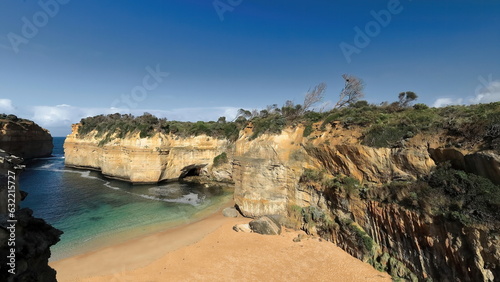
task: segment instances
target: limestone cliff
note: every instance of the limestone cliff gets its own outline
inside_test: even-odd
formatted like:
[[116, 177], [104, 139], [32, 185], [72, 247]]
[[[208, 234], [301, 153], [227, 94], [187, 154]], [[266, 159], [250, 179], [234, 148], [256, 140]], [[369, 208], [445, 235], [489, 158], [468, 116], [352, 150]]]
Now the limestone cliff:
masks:
[[[202, 135], [184, 138], [170, 134], [157, 133], [150, 138], [141, 138], [137, 134], [104, 142], [94, 133], [78, 136], [78, 124], [65, 142], [66, 162], [68, 166], [98, 169], [108, 176], [134, 182], [155, 182], [200, 173], [219, 180], [230, 179], [235, 183], [234, 201], [244, 216], [255, 217], [271, 214], [279, 214], [288, 218], [288, 224], [321, 236], [335, 243], [351, 254], [394, 276], [412, 280], [431, 278], [441, 281], [492, 281], [500, 276], [499, 230], [496, 224], [465, 225], [461, 222], [403, 205], [401, 199], [412, 199], [408, 192], [387, 186], [391, 182], [412, 183], [429, 176], [438, 163], [450, 162], [452, 167], [486, 177], [497, 184], [500, 176], [500, 159], [497, 152], [481, 150], [480, 146], [453, 147], [445, 131], [431, 134], [418, 134], [391, 148], [376, 148], [362, 145], [363, 131], [355, 127], [344, 127], [340, 122], [332, 122], [321, 128], [317, 123], [310, 134], [305, 134], [303, 125], [286, 128], [279, 134], [262, 134], [254, 136], [252, 123], [241, 131], [238, 140], [231, 142]], [[214, 158], [225, 152], [229, 161], [219, 166], [212, 165]], [[369, 198], [369, 193], [394, 193], [390, 196]], [[326, 176], [322, 178], [306, 174], [312, 170]], [[346, 183], [337, 183], [338, 179], [345, 179]]]
[[286, 129], [279, 135], [263, 135], [252, 141], [247, 140], [251, 134], [251, 128], [247, 128], [235, 145], [235, 150], [233, 174], [235, 185], [235, 202], [246, 216], [258, 216], [271, 213], [285, 215], [287, 204], [293, 204], [295, 199], [300, 196], [298, 189], [298, 182], [305, 168], [314, 168], [327, 171], [334, 175], [341, 174], [354, 177], [361, 181], [376, 183], [384, 183], [390, 180], [413, 180], [422, 175], [428, 174], [435, 164], [427, 150], [426, 146], [405, 149], [373, 148], [361, 145], [357, 141], [355, 132], [344, 131], [335, 127], [329, 127], [327, 131], [321, 132], [317, 131], [313, 139], [303, 137], [303, 127], [299, 127], [292, 129]]
[[[56, 272], [47, 264], [50, 257], [50, 247], [59, 241], [59, 238], [62, 232], [54, 228], [41, 219], [33, 217], [30, 209], [24, 208], [19, 210], [19, 203], [27, 195], [19, 190], [18, 178], [23, 167], [19, 165], [23, 160], [4, 152], [0, 150], [0, 262], [1, 266], [0, 281], [23, 281], [30, 282], [34, 281], [49, 282], [56, 281]], [[11, 199], [16, 203], [9, 207]], [[12, 194], [7, 190], [13, 190]]]
[[332, 241], [351, 254], [394, 276], [412, 280], [431, 278], [441, 281], [492, 281], [500, 276], [499, 226], [494, 224], [466, 226], [459, 222], [407, 208], [400, 205], [374, 201], [354, 195], [342, 190], [325, 189], [321, 179], [314, 181], [304, 179], [304, 170], [309, 169], [332, 176], [343, 175], [357, 179], [361, 184], [357, 189], [364, 191], [370, 187], [375, 188], [393, 181], [413, 181], [430, 173], [437, 163], [450, 161], [454, 167], [489, 178], [496, 183], [499, 176], [499, 157], [494, 151], [481, 151], [448, 149], [435, 140], [440, 136], [417, 136], [406, 141], [405, 146], [397, 148], [374, 148], [361, 145], [359, 130], [345, 128], [335, 123], [323, 130], [317, 130], [308, 138], [303, 137], [303, 128], [286, 129], [280, 135], [263, 135], [251, 141], [252, 126], [248, 127], [236, 142], [233, 166], [233, 176], [235, 183], [235, 202], [244, 215], [254, 217], [269, 214], [280, 214], [299, 221], [299, 227]]
[[74, 125], [72, 133], [67, 136], [64, 145], [66, 166], [71, 167], [92, 169], [101, 171], [105, 176], [135, 183], [154, 183], [166, 180], [178, 179], [188, 175], [197, 175], [206, 173], [208, 168], [212, 165], [214, 158], [226, 150], [228, 145], [228, 141], [202, 135], [190, 138], [183, 138], [175, 135], [158, 133], [151, 137], [145, 138], [140, 138], [139, 134], [131, 134], [122, 139], [115, 139], [104, 144], [95, 131], [82, 137], [78, 135], [78, 125]]
[[33, 122], [12, 116], [10, 119], [0, 119], [0, 148], [10, 153], [25, 159], [29, 159], [39, 157], [46, 157], [51, 155], [53, 147], [52, 138], [50, 134], [47, 130], [42, 128]]

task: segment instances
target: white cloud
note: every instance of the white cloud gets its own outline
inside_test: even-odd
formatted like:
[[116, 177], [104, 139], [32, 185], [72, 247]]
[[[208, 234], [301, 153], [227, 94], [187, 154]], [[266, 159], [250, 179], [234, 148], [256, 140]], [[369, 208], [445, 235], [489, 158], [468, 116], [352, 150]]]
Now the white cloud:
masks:
[[[148, 112], [158, 117], [164, 117], [169, 120], [186, 121], [208, 121], [212, 120], [216, 121], [219, 117], [224, 116], [229, 120], [235, 119], [239, 108], [231, 107], [208, 107], [206, 108], [181, 108], [169, 110], [133, 110], [132, 114], [136, 115], [141, 115], [145, 112]], [[120, 113], [126, 113], [125, 111]]]
[[14, 113], [15, 109], [16, 108], [12, 105], [12, 101], [9, 99], [0, 99], [0, 113], [3, 113], [10, 114]]
[[434, 102], [433, 107], [441, 107], [453, 105], [458, 105], [462, 104], [463, 100], [462, 98], [439, 98]]
[[0, 113], [5, 113], [9, 114], [14, 113], [20, 117], [32, 120], [42, 127], [48, 129], [56, 136], [64, 136], [70, 133], [72, 124], [77, 123], [83, 118], [103, 114], [112, 114], [117, 112], [122, 114], [129, 113], [138, 116], [142, 115], [144, 112], [148, 112], [158, 117], [181, 121], [209, 121], [211, 120], [216, 121], [220, 116], [225, 116], [228, 121], [233, 120], [236, 116], [239, 108], [233, 107], [218, 107], [196, 108], [182, 108], [167, 110], [137, 109], [132, 110], [128, 109], [114, 108], [89, 108], [77, 107], [65, 104], [53, 106], [44, 106], [24, 107], [16, 108], [10, 99], [0, 99]]
[[39, 124], [40, 126], [45, 127], [54, 127], [69, 126], [74, 123], [79, 122], [81, 118], [82, 118], [99, 114], [106, 114], [114, 112], [110, 109], [86, 108], [80, 108], [64, 104], [60, 105], [52, 106], [37, 106], [33, 107], [33, 113], [32, 120]]
[[479, 79], [481, 83], [476, 90], [474, 96], [469, 97], [465, 99], [463, 98], [451, 98], [447, 97], [443, 98], [439, 98], [434, 102], [433, 107], [440, 107], [452, 105], [471, 104], [487, 103], [496, 102], [500, 101], [500, 81], [498, 80], [492, 81], [490, 76], [488, 81], [481, 77]]
[[488, 103], [500, 101], [500, 81], [491, 81], [491, 82], [477, 93], [475, 97], [469, 99], [469, 103], [473, 104], [482, 103]]

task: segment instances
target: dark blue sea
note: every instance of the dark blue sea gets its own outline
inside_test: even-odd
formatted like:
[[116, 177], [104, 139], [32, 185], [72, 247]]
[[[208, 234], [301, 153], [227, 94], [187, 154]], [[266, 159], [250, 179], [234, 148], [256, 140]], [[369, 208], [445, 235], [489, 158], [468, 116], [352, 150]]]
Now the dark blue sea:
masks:
[[230, 193], [219, 188], [209, 188], [199, 185], [175, 182], [156, 185], [132, 185], [122, 181], [106, 179], [99, 172], [66, 168], [64, 164], [63, 137], [55, 137], [54, 143], [53, 157], [36, 159], [28, 163], [25, 171], [20, 175], [20, 188], [28, 193], [28, 197], [22, 202], [21, 206], [31, 208], [34, 212], [34, 216], [41, 218], [64, 232], [59, 243], [52, 247], [51, 261], [91, 251], [104, 246], [124, 241], [195, 220], [213, 212], [222, 204], [230, 199]]

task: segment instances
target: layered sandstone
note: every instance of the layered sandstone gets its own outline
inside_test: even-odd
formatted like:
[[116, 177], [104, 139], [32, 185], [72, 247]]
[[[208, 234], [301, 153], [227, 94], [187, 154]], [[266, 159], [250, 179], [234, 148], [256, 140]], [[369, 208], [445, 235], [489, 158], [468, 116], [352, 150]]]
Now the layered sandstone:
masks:
[[499, 172], [499, 157], [494, 151], [480, 151], [446, 148], [433, 140], [436, 136], [418, 136], [413, 140], [406, 140], [406, 146], [398, 148], [374, 148], [361, 145], [359, 131], [343, 128], [336, 123], [322, 131], [317, 129], [310, 137], [303, 137], [303, 127], [287, 128], [279, 135], [262, 135], [251, 141], [252, 127], [250, 125], [235, 143], [233, 167], [233, 178], [235, 182], [235, 202], [245, 216], [256, 217], [268, 214], [278, 214], [289, 216], [293, 205], [305, 211], [314, 211], [311, 215], [312, 221], [302, 223], [301, 227], [311, 233], [320, 235], [338, 245], [352, 255], [390, 273], [394, 276], [412, 280], [436, 279], [440, 281], [493, 281], [500, 276], [500, 255], [498, 226], [485, 225], [465, 226], [461, 223], [438, 216], [427, 215], [423, 212], [409, 210], [396, 204], [386, 204], [336, 192], [323, 190], [320, 183], [303, 183], [301, 178], [306, 168], [323, 171], [330, 175], [344, 175], [358, 179], [361, 185], [375, 187], [394, 181], [412, 181], [429, 174], [437, 163], [449, 161], [453, 167], [486, 177], [497, 183]]
[[51, 155], [53, 147], [52, 138], [49, 131], [42, 128], [32, 121], [17, 119], [13, 120], [3, 119], [0, 122], [0, 148], [10, 153], [25, 159], [29, 159], [39, 157], [46, 157]]
[[286, 215], [286, 206], [294, 203], [300, 193], [298, 189], [298, 182], [305, 168], [313, 168], [327, 171], [334, 175], [342, 174], [356, 178], [361, 181], [375, 183], [384, 183], [391, 180], [414, 180], [420, 176], [428, 174], [435, 164], [425, 146], [410, 149], [390, 148], [376, 148], [360, 145], [356, 138], [356, 134], [338, 133], [343, 131], [338, 128], [330, 127], [324, 132], [317, 132], [313, 139], [303, 137], [303, 127], [285, 129], [280, 135], [273, 135], [265, 134], [249, 142], [251, 128], [246, 129], [235, 145], [233, 176], [235, 183], [235, 201], [245, 215], [254, 217], [269, 214], [279, 214]]
[[205, 173], [212, 164], [214, 158], [226, 150], [229, 141], [202, 135], [190, 138], [182, 138], [178, 136], [158, 133], [151, 137], [145, 138], [140, 138], [139, 134], [132, 134], [122, 139], [114, 139], [106, 143], [101, 142], [102, 138], [96, 137], [97, 133], [93, 132], [84, 136], [78, 136], [78, 125], [74, 125], [72, 133], [67, 136], [64, 145], [66, 166], [70, 167], [92, 169], [101, 171], [105, 176], [135, 183], [154, 183], [166, 180], [178, 179], [190, 174], [197, 175]]

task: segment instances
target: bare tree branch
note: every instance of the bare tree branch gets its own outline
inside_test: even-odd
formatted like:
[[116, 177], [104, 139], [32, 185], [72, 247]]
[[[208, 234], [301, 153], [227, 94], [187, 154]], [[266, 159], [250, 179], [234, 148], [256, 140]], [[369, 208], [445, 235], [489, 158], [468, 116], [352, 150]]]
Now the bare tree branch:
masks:
[[344, 89], [340, 92], [340, 97], [334, 108], [339, 108], [350, 105], [355, 103], [364, 96], [363, 90], [364, 86], [363, 82], [358, 78], [354, 76], [345, 74], [341, 76], [345, 79], [345, 84]]
[[322, 101], [324, 97], [324, 93], [326, 89], [326, 84], [324, 83], [320, 83], [311, 90], [309, 90], [304, 99], [303, 106], [301, 110], [301, 114], [302, 114], [308, 110], [315, 104]]

